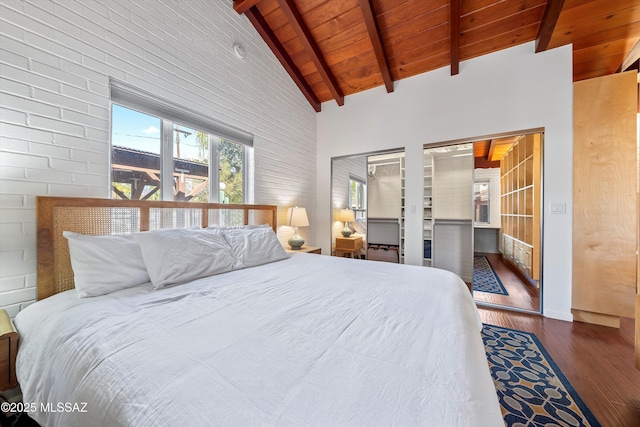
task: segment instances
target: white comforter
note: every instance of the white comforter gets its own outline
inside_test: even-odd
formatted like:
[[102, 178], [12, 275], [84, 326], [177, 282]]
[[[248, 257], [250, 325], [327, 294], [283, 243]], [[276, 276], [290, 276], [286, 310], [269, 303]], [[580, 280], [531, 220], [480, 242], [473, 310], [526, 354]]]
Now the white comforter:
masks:
[[[14, 320], [23, 341], [18, 356], [17, 371], [25, 402], [39, 405], [32, 417], [44, 426], [394, 426], [504, 426], [479, 332], [481, 325], [466, 285], [456, 276], [443, 270], [297, 253], [291, 259], [203, 279], [153, 292], [150, 285], [98, 297], [78, 299], [71, 290], [26, 307]], [[79, 404], [66, 407], [87, 412], [49, 412], [58, 403]], [[41, 404], [51, 405], [42, 412]]]

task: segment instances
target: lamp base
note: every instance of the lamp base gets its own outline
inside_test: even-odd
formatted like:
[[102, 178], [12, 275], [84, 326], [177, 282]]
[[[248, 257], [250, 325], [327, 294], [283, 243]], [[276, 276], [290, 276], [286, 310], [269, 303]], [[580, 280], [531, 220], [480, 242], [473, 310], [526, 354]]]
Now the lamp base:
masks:
[[342, 236], [346, 238], [351, 236], [352, 232], [352, 230], [347, 226], [347, 222], [345, 222], [345, 227], [341, 231]]
[[295, 234], [288, 240], [289, 247], [290, 245], [291, 250], [300, 250], [304, 244], [305, 242], [301, 235]]

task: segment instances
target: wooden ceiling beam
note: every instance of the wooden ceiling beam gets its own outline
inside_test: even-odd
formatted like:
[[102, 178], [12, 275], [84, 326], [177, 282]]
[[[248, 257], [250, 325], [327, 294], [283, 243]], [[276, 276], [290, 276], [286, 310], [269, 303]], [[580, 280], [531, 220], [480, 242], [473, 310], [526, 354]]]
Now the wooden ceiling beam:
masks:
[[261, 1], [259, 0], [234, 0], [233, 3], [233, 7], [235, 11], [239, 14], [242, 14], [246, 12], [256, 5]]
[[371, 0], [360, 0], [360, 4], [368, 32], [380, 70], [387, 92], [390, 93], [394, 91], [394, 84], [389, 67], [380, 34], [379, 28], [373, 13], [373, 9], [371, 4]]
[[538, 53], [548, 49], [555, 27], [563, 7], [565, 0], [547, 0], [547, 2], [541, 23], [536, 37], [535, 52]]
[[493, 138], [490, 142], [490, 146], [486, 157], [488, 161], [493, 161], [493, 156], [496, 145], [496, 140], [494, 139]]
[[316, 67], [319, 73], [335, 100], [340, 106], [344, 105], [344, 97], [335, 79], [322, 55], [309, 30], [303, 20], [299, 12], [296, 8], [292, 0], [277, 0], [283, 13], [284, 13], [297, 36], [303, 44], [305, 50]]
[[314, 92], [305, 79], [275, 34], [268, 25], [266, 21], [257, 8], [253, 6], [244, 13], [250, 21], [278, 59], [288, 73], [307, 99], [316, 112], [321, 112], [321, 104]]
[[627, 71], [633, 67], [638, 67], [640, 59], [640, 39], [631, 50], [627, 56], [626, 56], [621, 65], [617, 71], [618, 73]]
[[449, 19], [450, 25], [450, 36], [451, 76], [459, 74], [460, 50], [460, 32], [461, 10], [461, 0], [450, 0], [450, 15]]

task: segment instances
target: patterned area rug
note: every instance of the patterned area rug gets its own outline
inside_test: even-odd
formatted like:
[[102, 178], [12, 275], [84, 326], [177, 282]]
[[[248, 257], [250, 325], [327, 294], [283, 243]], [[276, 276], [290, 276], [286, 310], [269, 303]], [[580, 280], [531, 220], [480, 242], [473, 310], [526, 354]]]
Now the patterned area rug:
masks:
[[504, 295], [508, 295], [508, 293], [492, 267], [486, 256], [474, 256], [473, 285], [473, 291], [485, 292]]
[[599, 423], [555, 363], [534, 334], [490, 325], [484, 324], [482, 335], [491, 372], [498, 395], [506, 426], [518, 427], [523, 426], [545, 427], [556, 426], [577, 426], [600, 427]]

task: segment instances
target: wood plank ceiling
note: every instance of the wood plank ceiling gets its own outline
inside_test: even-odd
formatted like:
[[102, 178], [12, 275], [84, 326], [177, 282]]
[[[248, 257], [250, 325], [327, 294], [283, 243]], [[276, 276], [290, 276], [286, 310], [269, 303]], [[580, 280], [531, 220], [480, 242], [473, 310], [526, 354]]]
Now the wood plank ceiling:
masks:
[[638, 65], [640, 30], [640, 0], [352, 0], [234, 0], [234, 10], [247, 16], [291, 76], [316, 111], [320, 111], [322, 102], [333, 100], [343, 106], [345, 96], [375, 87], [384, 85], [389, 93], [393, 91], [395, 81], [450, 65], [452, 75], [459, 73], [459, 62], [527, 42], [536, 40], [536, 52], [572, 43], [574, 47], [574, 81], [614, 73]]

